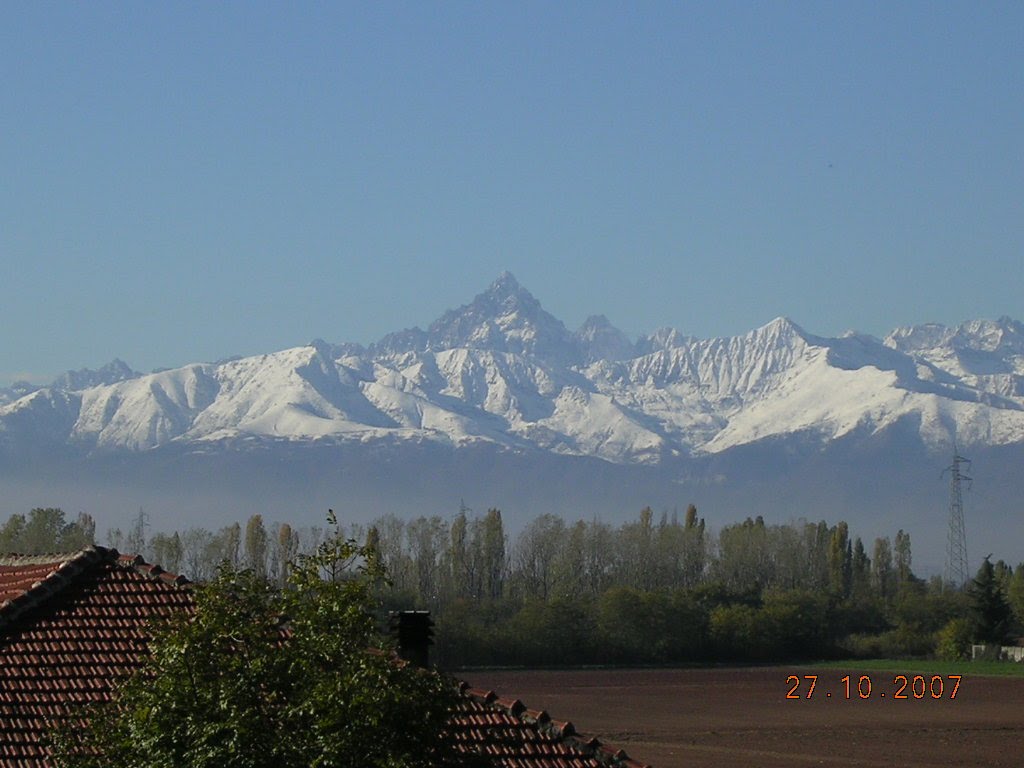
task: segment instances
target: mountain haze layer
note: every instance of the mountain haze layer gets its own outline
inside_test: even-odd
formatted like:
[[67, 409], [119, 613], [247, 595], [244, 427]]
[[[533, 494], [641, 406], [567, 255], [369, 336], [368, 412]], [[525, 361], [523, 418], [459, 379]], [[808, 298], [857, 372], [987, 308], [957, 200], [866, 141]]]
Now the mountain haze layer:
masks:
[[[716, 488], [778, 480], [763, 469], [787, 455], [784, 471], [795, 483], [806, 468], [833, 460], [851, 466], [848, 455], [878, 455], [879, 467], [866, 466], [868, 475], [898, 465], [888, 451], [942, 468], [956, 443], [962, 452], [996, 450], [1002, 456], [1024, 456], [1024, 325], [1008, 318], [970, 321], [954, 329], [932, 324], [896, 329], [883, 340], [852, 333], [836, 338], [815, 337], [784, 317], [735, 338], [695, 339], [668, 327], [633, 342], [601, 315], [590, 318], [572, 333], [507, 272], [470, 303], [445, 313], [429, 326], [392, 333], [372, 345], [314, 343], [268, 354], [140, 374], [119, 360], [97, 371], [68, 372], [47, 388], [15, 387], [0, 394], [0, 454], [14, 478], [23, 478], [42, 461], [73, 461], [79, 466], [166, 461], [166, 456], [216, 457], [275, 456], [292, 463], [305, 449], [305, 472], [330, 477], [347, 467], [390, 463], [395, 489], [412, 470], [402, 457], [471, 467], [484, 455], [490, 467], [514, 459], [518, 464], [584, 467], [579, 484], [616, 466], [615, 477], [647, 478], [638, 487]], [[431, 498], [447, 485], [442, 471], [424, 498]], [[795, 509], [794, 514], [825, 516], [831, 510]], [[835, 498], [850, 496], [849, 489], [835, 487]], [[333, 457], [321, 467], [311, 455]], [[446, 489], [457, 501], [458, 487]]]

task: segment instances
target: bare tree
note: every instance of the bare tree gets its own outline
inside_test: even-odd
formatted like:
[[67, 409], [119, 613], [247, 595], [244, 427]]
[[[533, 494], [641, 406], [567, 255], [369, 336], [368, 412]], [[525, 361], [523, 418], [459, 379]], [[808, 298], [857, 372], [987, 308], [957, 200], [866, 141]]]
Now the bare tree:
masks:
[[551, 514], [545, 514], [536, 518], [525, 527], [518, 537], [513, 556], [513, 560], [520, 589], [525, 596], [536, 597], [546, 601], [551, 595], [555, 577], [555, 565], [563, 546], [563, 539], [565, 535], [565, 525], [562, 519]]

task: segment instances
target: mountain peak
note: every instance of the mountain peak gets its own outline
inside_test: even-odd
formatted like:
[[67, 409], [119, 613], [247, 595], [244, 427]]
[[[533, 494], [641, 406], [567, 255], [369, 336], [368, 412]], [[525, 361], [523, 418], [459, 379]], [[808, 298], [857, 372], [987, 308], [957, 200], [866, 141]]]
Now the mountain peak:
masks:
[[1011, 354], [1024, 354], [1024, 324], [1009, 317], [1003, 316], [994, 321], [981, 319], [966, 321], [953, 328], [937, 323], [928, 323], [894, 329], [885, 339], [886, 345], [904, 352], [913, 353], [926, 353], [944, 349], [948, 351]]
[[605, 329], [614, 327], [605, 315], [601, 314], [588, 316], [577, 333], [581, 334], [592, 331]]
[[1005, 350], [1024, 351], [1024, 326], [1008, 317], [1004, 316], [995, 321], [985, 320], [975, 320], [962, 323], [956, 330], [953, 340], [959, 346], [986, 352], [994, 352], [1001, 349]]
[[659, 351], [686, 346], [697, 341], [694, 337], [685, 335], [677, 329], [667, 326], [658, 329], [652, 333], [640, 338], [635, 346], [637, 354], [643, 355]]
[[[436, 320], [424, 331], [417, 327], [389, 334], [371, 346], [370, 352], [389, 354], [411, 351], [419, 352], [464, 347], [520, 352], [537, 351], [536, 339], [549, 334], [532, 327], [553, 328], [555, 337], [570, 336], [559, 320], [544, 311], [539, 302], [509, 271], [503, 271], [486, 290], [475, 296], [472, 302], [447, 311]], [[510, 333], [521, 338], [510, 344]], [[515, 332], [516, 327], [520, 327], [520, 333]]]
[[512, 273], [506, 270], [501, 272], [493, 282], [489, 288], [488, 292], [498, 294], [513, 294], [517, 292], [522, 288], [520, 284]]
[[788, 345], [799, 339], [805, 342], [819, 341], [818, 337], [810, 336], [797, 324], [787, 317], [779, 316], [762, 326], [750, 332], [746, 337], [770, 340], [774, 343]]
[[107, 385], [139, 376], [130, 366], [119, 358], [116, 358], [97, 370], [85, 369], [74, 371], [68, 371], [56, 379], [51, 386], [55, 388], [70, 391], [80, 390], [99, 385]]
[[804, 333], [802, 328], [787, 316], [778, 316], [762, 327], [765, 330], [790, 333], [793, 332], [800, 334]]
[[591, 315], [575, 333], [584, 361], [589, 363], [598, 360], [609, 360], [613, 361], [631, 359], [636, 353], [635, 346], [622, 331], [612, 325], [606, 316], [602, 315]]
[[435, 350], [463, 347], [478, 348], [521, 354], [533, 354], [549, 358], [553, 356], [563, 363], [571, 362], [575, 354], [573, 338], [562, 322], [544, 310], [537, 299], [515, 279], [511, 273], [506, 271], [501, 274], [486, 291], [476, 296], [471, 303], [445, 313], [428, 328], [428, 348]]
[[510, 272], [504, 270], [485, 292], [477, 295], [470, 306], [478, 306], [489, 312], [525, 311], [532, 312], [542, 311], [540, 303], [527, 289], [522, 286]]

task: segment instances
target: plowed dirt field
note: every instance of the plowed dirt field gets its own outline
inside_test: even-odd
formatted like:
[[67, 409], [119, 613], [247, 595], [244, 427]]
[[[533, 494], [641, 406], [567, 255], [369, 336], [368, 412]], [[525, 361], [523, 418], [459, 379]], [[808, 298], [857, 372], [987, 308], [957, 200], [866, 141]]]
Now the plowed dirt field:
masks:
[[[475, 687], [493, 690], [503, 697], [519, 698], [531, 709], [545, 709], [555, 719], [572, 721], [576, 727], [626, 751], [631, 757], [659, 768], [797, 768], [801, 766], [934, 768], [938, 766], [1024, 766], [1024, 678], [972, 677], [967, 666], [954, 699], [950, 697], [954, 683], [943, 675], [941, 698], [931, 697], [940, 690], [927, 675], [915, 688], [924, 698], [914, 698], [914, 672], [908, 673], [908, 684], [902, 692], [892, 673], [852, 671], [850, 698], [846, 697], [845, 671], [795, 667], [667, 670], [534, 671], [473, 671], [458, 675]], [[799, 699], [787, 699], [789, 674], [800, 676]], [[860, 675], [869, 675], [871, 688], [867, 698], [861, 698], [856, 686], [867, 692]], [[811, 699], [806, 698], [810, 685], [803, 675], [819, 675]]]

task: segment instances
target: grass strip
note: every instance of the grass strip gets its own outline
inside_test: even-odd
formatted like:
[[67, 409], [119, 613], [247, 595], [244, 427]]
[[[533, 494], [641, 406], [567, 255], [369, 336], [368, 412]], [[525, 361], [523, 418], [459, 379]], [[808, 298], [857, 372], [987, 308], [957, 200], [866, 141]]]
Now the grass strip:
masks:
[[903, 660], [899, 659], [850, 659], [839, 661], [825, 661], [812, 664], [800, 665], [808, 668], [833, 669], [848, 671], [881, 671], [901, 674], [912, 673], [935, 675], [957, 674], [967, 676], [1024, 677], [1024, 663], [1001, 661], [958, 661], [954, 662], [922, 659]]

